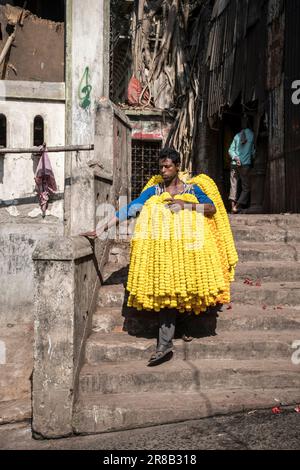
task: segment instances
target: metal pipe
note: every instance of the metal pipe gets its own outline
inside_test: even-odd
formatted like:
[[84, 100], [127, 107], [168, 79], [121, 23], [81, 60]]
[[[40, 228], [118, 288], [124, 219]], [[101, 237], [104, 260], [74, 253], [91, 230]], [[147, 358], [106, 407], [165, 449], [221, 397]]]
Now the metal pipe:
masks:
[[[65, 146], [49, 147], [45, 150], [49, 153], [65, 152], [88, 151], [92, 151], [94, 150], [94, 146], [93, 144], [91, 145], [73, 145]], [[30, 154], [32, 153], [41, 154], [42, 152], [41, 148], [39, 147], [23, 148], [6, 148], [0, 147], [0, 154], [22, 154], [26, 153]]]

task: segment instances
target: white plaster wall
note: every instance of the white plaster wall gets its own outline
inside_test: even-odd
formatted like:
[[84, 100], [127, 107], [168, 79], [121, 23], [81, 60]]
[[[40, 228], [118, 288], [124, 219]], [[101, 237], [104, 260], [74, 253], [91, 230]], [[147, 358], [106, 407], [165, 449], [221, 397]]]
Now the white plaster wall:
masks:
[[[68, 37], [68, 43], [71, 44], [72, 51], [72, 55], [69, 59], [71, 68], [72, 98], [72, 116], [70, 133], [74, 144], [90, 144], [94, 143], [95, 122], [95, 110], [96, 104], [100, 97], [108, 93], [107, 86], [105, 82], [109, 60], [106, 56], [106, 46], [109, 40], [109, 28], [105, 23], [107, 20], [105, 11], [110, 7], [107, 6], [108, 0], [85, 0], [84, 7], [82, 0], [72, 0], [72, 27]], [[80, 90], [85, 83], [81, 81], [87, 66], [90, 74], [89, 84], [92, 87], [90, 96], [91, 100], [91, 105], [84, 110], [80, 105]], [[78, 161], [74, 163], [80, 166], [82, 162]]]
[[[6, 101], [0, 100], [0, 112], [6, 116], [7, 120], [7, 147], [14, 148], [20, 147], [24, 148], [33, 146], [33, 124], [35, 116], [40, 115], [44, 118], [44, 126], [45, 140], [48, 146], [52, 146], [65, 145], [65, 104], [60, 102], [44, 102], [13, 100]], [[30, 154], [6, 154], [4, 161], [4, 173], [2, 185], [0, 182], [0, 199], [5, 200], [9, 200], [28, 197], [35, 195], [35, 186], [33, 168], [33, 161]], [[53, 153], [49, 154], [58, 188], [58, 192], [64, 192], [64, 152], [55, 154]]]

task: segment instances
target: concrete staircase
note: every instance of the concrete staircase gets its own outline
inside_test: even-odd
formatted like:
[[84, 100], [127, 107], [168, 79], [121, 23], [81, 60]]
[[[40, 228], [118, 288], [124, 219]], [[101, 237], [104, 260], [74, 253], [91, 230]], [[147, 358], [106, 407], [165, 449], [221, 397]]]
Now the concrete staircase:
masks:
[[155, 350], [157, 331], [157, 317], [155, 313], [137, 312], [126, 307], [125, 287], [129, 257], [129, 245], [123, 242], [113, 246], [105, 272], [105, 282], [100, 289], [98, 308], [93, 320], [93, 331], [88, 340], [86, 350], [86, 362], [81, 371], [79, 385], [79, 395], [74, 412], [74, 430], [78, 433], [95, 433], [168, 423], [249, 409], [274, 406], [280, 403], [288, 404], [300, 402], [300, 366], [292, 362], [293, 342], [300, 339], [300, 215], [243, 215], [231, 217], [231, 221], [240, 258], [236, 274], [236, 281], [232, 286], [232, 303], [219, 311], [215, 309], [198, 317], [190, 318], [187, 326], [196, 338], [190, 343], [185, 343], [179, 338], [175, 340], [175, 351], [172, 360], [152, 368], [146, 367], [149, 356]]

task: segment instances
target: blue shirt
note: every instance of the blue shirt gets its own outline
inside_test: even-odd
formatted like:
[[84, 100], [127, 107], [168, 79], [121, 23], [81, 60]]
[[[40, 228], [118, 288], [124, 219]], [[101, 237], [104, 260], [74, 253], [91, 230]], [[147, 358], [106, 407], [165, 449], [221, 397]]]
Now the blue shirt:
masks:
[[[156, 194], [156, 187], [152, 186], [146, 190], [141, 193], [139, 197], [134, 200], [129, 204], [120, 209], [120, 211], [116, 212], [116, 216], [121, 222], [131, 217], [135, 217], [138, 212], [140, 212], [143, 206], [148, 199]], [[197, 185], [193, 185], [193, 189], [196, 196], [200, 204], [209, 204], [213, 205], [212, 201]]]
[[236, 165], [235, 157], [239, 158], [242, 166], [247, 165], [251, 165], [252, 161], [252, 158], [255, 153], [254, 142], [254, 135], [252, 131], [247, 127], [244, 131], [247, 141], [246, 143], [242, 144], [241, 140], [242, 136], [242, 131], [235, 136], [230, 147], [228, 152], [231, 158], [232, 165]]

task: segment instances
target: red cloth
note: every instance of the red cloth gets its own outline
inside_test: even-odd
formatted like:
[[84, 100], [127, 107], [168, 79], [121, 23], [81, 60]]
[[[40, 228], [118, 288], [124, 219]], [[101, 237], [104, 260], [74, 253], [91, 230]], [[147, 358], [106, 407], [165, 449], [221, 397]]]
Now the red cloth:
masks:
[[143, 89], [142, 86], [141, 82], [134, 76], [132, 76], [129, 82], [128, 87], [127, 100], [129, 105], [134, 106], [141, 104], [145, 104], [148, 102], [149, 98], [149, 93], [146, 89], [145, 91], [142, 99], [140, 104], [139, 102], [139, 100]]
[[57, 191], [57, 187], [54, 175], [47, 151], [46, 147], [41, 147], [42, 155], [39, 162], [35, 175], [36, 190], [37, 190], [39, 198], [41, 208], [44, 216], [48, 206], [49, 199], [51, 194], [53, 194]]

